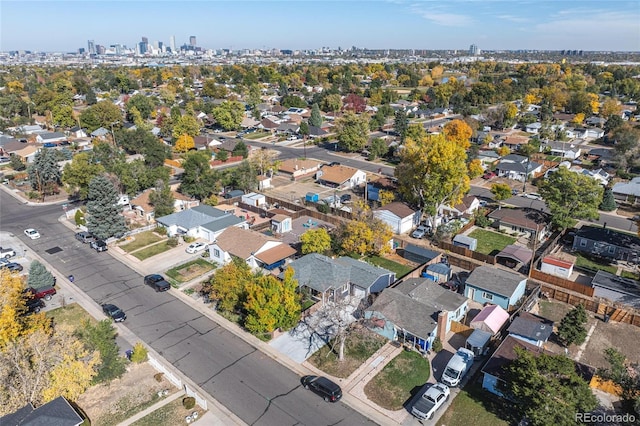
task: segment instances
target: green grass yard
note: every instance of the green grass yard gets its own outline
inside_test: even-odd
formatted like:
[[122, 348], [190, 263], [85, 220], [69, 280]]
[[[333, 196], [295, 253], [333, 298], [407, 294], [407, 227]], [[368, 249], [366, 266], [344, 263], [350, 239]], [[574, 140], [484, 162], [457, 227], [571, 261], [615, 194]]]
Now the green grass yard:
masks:
[[162, 241], [162, 242], [152, 245], [132, 253], [133, 256], [142, 261], [160, 253], [164, 252], [172, 248], [168, 245], [167, 241]]
[[120, 246], [120, 248], [129, 253], [160, 241], [164, 238], [151, 231], [146, 231], [135, 235], [133, 241], [129, 243]]
[[469, 235], [469, 237], [477, 239], [477, 247], [475, 251], [488, 255], [495, 255], [509, 245], [515, 243], [516, 238], [496, 232], [483, 229], [474, 229]]
[[575, 253], [577, 258], [576, 262], [576, 266], [581, 267], [598, 270], [602, 270], [611, 273], [615, 275], [617, 271], [617, 267], [612, 265], [608, 265], [602, 264], [590, 259], [579, 253]]
[[410, 266], [404, 265], [399, 263], [382, 257], [376, 256], [372, 256], [365, 259], [365, 260], [375, 265], [388, 270], [396, 273], [396, 278], [400, 278], [412, 271], [414, 268]]
[[507, 403], [494, 395], [482, 389], [480, 385], [470, 383], [457, 395], [439, 421], [437, 426], [465, 426], [469, 425], [480, 426], [506, 426], [510, 425], [509, 418], [510, 411]]

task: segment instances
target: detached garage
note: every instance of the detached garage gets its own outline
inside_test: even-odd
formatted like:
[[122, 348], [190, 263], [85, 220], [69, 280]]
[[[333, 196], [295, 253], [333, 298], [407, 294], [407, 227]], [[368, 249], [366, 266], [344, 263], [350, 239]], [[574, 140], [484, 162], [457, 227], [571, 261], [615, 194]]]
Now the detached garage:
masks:
[[564, 278], [569, 279], [573, 271], [574, 264], [577, 258], [575, 256], [565, 255], [561, 257], [556, 255], [550, 255], [543, 258], [541, 264], [541, 271], [548, 274], [558, 276]]
[[399, 202], [393, 202], [377, 209], [373, 212], [374, 216], [389, 225], [394, 233], [399, 235], [407, 233], [413, 229], [420, 221], [421, 212], [413, 210], [406, 204]]

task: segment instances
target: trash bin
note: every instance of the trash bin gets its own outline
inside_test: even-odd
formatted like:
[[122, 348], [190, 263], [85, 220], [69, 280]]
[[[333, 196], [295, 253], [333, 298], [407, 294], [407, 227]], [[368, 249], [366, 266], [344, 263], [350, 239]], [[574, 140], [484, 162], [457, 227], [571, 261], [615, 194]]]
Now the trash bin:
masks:
[[72, 284], [74, 281], [74, 277], [73, 275], [69, 275], [68, 278], [68, 279]]
[[608, 323], [610, 319], [610, 315], [606, 314], [603, 317], [603, 322]]

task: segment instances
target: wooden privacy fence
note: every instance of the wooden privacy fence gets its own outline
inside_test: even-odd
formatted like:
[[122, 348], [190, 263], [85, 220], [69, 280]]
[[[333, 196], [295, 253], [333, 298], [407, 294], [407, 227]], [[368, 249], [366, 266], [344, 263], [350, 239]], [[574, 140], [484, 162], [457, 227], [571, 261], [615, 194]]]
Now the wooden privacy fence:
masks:
[[467, 249], [467, 248], [455, 245], [444, 241], [440, 241], [437, 245], [440, 249], [445, 250], [451, 253], [455, 253], [464, 257], [471, 258], [484, 263], [491, 264], [496, 264], [495, 257]]
[[531, 270], [531, 278], [535, 279], [560, 287], [591, 297], [594, 295], [594, 288], [581, 284], [577, 283], [573, 281], [552, 275], [544, 273], [535, 269]]

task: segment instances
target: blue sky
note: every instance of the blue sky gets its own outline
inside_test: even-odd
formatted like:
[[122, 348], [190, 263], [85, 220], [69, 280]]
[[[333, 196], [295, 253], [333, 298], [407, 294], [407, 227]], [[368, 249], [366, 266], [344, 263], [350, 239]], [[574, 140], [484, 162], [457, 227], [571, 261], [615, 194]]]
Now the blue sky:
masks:
[[317, 1], [306, 0], [256, 1], [190, 1], [109, 1], [58, 1], [0, 0], [0, 50], [75, 51], [80, 47], [87, 48], [87, 39], [106, 46], [119, 43], [131, 48], [145, 36], [152, 42], [161, 41], [168, 45], [170, 36], [174, 35], [177, 45], [187, 43], [190, 35], [195, 35], [199, 46], [206, 48], [256, 48], [311, 49], [324, 46], [347, 49], [352, 46], [372, 48], [467, 49], [474, 43], [481, 49], [554, 49], [640, 51], [640, 0], [628, 1], [528, 1], [494, 0], [456, 1], [405, 0]]

